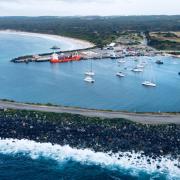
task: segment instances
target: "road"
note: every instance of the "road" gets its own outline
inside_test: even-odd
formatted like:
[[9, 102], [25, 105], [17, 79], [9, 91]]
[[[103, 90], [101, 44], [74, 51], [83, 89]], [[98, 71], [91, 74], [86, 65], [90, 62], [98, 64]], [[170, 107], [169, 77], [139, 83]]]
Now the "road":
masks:
[[136, 122], [146, 124], [167, 124], [171, 123], [180, 124], [180, 113], [176, 114], [166, 113], [157, 114], [151, 113], [132, 113], [116, 111], [112, 111], [94, 110], [86, 109], [70, 107], [56, 106], [33, 105], [29, 104], [19, 103], [15, 102], [1, 101], [0, 99], [0, 108], [3, 109], [7, 109], [26, 110], [30, 110], [46, 112], [64, 113], [77, 114], [82, 115], [90, 117], [95, 117], [108, 118], [112, 119], [113, 118], [122, 118], [130, 120]]

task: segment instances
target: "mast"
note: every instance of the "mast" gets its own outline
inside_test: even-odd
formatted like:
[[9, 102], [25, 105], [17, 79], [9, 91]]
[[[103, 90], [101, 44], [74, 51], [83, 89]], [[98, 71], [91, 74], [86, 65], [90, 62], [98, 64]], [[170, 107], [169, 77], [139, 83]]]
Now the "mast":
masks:
[[92, 71], [92, 58], [91, 60], [91, 73]]

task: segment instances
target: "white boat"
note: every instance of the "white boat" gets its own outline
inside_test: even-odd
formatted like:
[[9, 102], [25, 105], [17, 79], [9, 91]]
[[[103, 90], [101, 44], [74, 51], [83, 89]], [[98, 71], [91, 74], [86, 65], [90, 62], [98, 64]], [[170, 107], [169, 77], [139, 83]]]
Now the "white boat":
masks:
[[85, 73], [85, 75], [90, 76], [94, 76], [96, 74], [94, 72], [90, 71], [89, 71]]
[[150, 63], [150, 67], [151, 73], [150, 74], [150, 78], [147, 78], [151, 80], [146, 80], [143, 82], [142, 83], [143, 86], [150, 87], [156, 87], [156, 85], [155, 81], [153, 77], [152, 65]]
[[85, 75], [90, 76], [94, 76], [95, 74], [95, 72], [93, 72], [92, 67], [92, 59], [91, 61], [91, 70], [86, 72], [85, 71]]
[[122, 59], [118, 60], [118, 63], [125, 63], [126, 61]]
[[118, 59], [119, 58], [114, 51], [113, 52], [110, 57], [112, 59]]
[[148, 87], [156, 87], [156, 84], [150, 81], [145, 81], [141, 84]]
[[143, 64], [138, 64], [136, 67], [141, 69], [145, 67], [144, 66]]
[[85, 77], [84, 81], [90, 83], [94, 83], [96, 81], [90, 76], [86, 76], [88, 77]]
[[135, 67], [137, 68], [132, 69], [133, 72], [143, 72], [143, 69], [139, 68]]
[[125, 74], [121, 73], [123, 72], [118, 72], [116, 75], [116, 76], [121, 77], [125, 77]]

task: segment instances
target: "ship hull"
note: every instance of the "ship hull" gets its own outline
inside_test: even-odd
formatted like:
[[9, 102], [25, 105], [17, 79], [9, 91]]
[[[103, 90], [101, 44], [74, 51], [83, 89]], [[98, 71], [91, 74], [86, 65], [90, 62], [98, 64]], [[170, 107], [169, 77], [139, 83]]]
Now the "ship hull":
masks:
[[81, 58], [81, 56], [74, 56], [72, 57], [67, 57], [60, 59], [62, 58], [58, 59], [51, 59], [50, 62], [53, 63], [62, 63], [74, 61], [79, 61]]

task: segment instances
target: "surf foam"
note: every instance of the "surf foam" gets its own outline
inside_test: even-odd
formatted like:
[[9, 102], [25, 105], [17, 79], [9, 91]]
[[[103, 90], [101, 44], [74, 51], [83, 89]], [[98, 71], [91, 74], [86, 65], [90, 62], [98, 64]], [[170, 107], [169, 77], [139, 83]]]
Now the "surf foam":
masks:
[[76, 149], [69, 146], [52, 145], [51, 143], [36, 143], [38, 142], [22, 139], [24, 140], [10, 139], [0, 139], [0, 153], [3, 154], [14, 155], [21, 154], [25, 156], [28, 156], [33, 159], [37, 159], [41, 157], [49, 158], [58, 162], [63, 163], [70, 161], [70, 160], [89, 165], [97, 165], [101, 166], [105, 168], [110, 168], [118, 170], [123, 168], [129, 170], [145, 171], [147, 173], [156, 173], [156, 172], [168, 174], [174, 177], [180, 177], [180, 170], [177, 166], [179, 161], [170, 157], [161, 157], [156, 160], [148, 157], [142, 156], [141, 153], [120, 152], [116, 154], [109, 153], [95, 152], [89, 149]]

